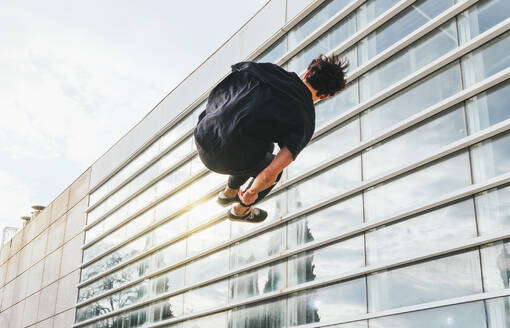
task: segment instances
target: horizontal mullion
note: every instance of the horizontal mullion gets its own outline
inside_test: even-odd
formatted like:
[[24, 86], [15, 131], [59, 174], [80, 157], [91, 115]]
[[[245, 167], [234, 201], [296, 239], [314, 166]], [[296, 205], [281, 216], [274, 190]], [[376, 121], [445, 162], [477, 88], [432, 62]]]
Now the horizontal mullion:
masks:
[[[365, 144], [356, 147], [346, 153], [329, 160], [302, 174], [298, 177], [292, 179], [292, 183], [299, 181], [322, 169], [326, 168], [358, 152], [370, 146], [411, 126], [452, 106], [490, 88], [498, 83], [510, 78], [510, 68], [509, 68], [486, 79], [470, 88], [463, 91], [447, 99], [440, 103], [413, 116], [396, 127], [385, 132]], [[409, 171], [419, 166], [440, 158], [439, 153], [444, 156], [460, 149], [457, 143], [465, 143], [469, 145], [490, 137], [504, 130], [508, 129], [508, 120], [481, 131], [478, 133], [464, 138], [452, 145], [448, 145], [442, 148], [431, 156], [417, 162], [399, 167], [385, 175], [365, 181], [358, 187], [341, 194], [343, 199], [348, 196]], [[267, 225], [264, 225], [253, 230], [248, 231], [250, 234], [243, 235], [230, 240], [229, 243], [234, 243], [250, 235], [262, 232], [275, 226], [275, 223]], [[277, 186], [274, 192], [281, 190], [288, 186], [281, 187]], [[316, 204], [316, 208], [324, 206], [323, 202]], [[305, 214], [298, 210], [299, 215]], [[215, 218], [212, 222], [217, 222]]]
[[[139, 169], [135, 170], [128, 178], [123, 181], [117, 186], [110, 191], [93, 204], [89, 205], [89, 206], [85, 211], [88, 213], [124, 186], [132, 180], [139, 174], [152, 165], [162, 157], [168, 152], [175, 148], [180, 143], [193, 134], [193, 129], [186, 132], [175, 141], [169, 145], [164, 149], [158, 153], [155, 157], [151, 159]], [[91, 194], [116, 174], [132, 160], [140, 154], [152, 144], [158, 141], [159, 139], [164, 133], [160, 134], [156, 134], [154, 137], [154, 140], [149, 142], [147, 146], [142, 147], [136, 154], [132, 159], [125, 164], [115, 173], [111, 175], [103, 182], [97, 184], [97, 188], [89, 190], [88, 194]]]
[[[216, 216], [211, 220], [204, 223], [186, 232], [171, 239], [173, 242], [165, 242], [159, 245], [154, 246], [140, 254], [105, 271], [100, 274], [85, 281], [79, 283], [78, 287], [86, 285], [99, 279], [100, 278], [105, 276], [112, 272], [124, 267], [164, 247], [192, 233], [202, 229], [218, 221], [220, 219]], [[158, 221], [157, 225], [168, 222], [177, 216], [185, 212], [191, 208], [196, 204], [203, 202], [215, 194], [224, 187], [224, 183], [211, 189], [193, 202], [183, 207], [178, 209], [166, 217], [164, 220]], [[90, 264], [89, 262], [94, 262], [100, 259], [94, 257], [94, 261], [90, 261], [86, 263], [81, 263], [80, 268], [82, 269]], [[140, 236], [132, 236], [129, 240], [133, 240]], [[111, 248], [108, 252], [109, 254], [112, 250]], [[223, 214], [220, 218], [224, 217]]]
[[[158, 322], [148, 326], [148, 328], [153, 328], [175, 323], [207, 315], [232, 309], [241, 306], [250, 305], [299, 292], [305, 291], [314, 288], [319, 288], [328, 285], [363, 277], [369, 274], [383, 270], [387, 270], [396, 267], [434, 258], [439, 256], [443, 256], [449, 253], [459, 251], [502, 240], [510, 236], [510, 229], [490, 236], [472, 238], [471, 240], [460, 243], [456, 243], [453, 247], [447, 247], [421, 254], [417, 257], [394, 261], [382, 264], [369, 266], [338, 275], [332, 278], [324, 279], [319, 280], [302, 284], [296, 286], [283, 288], [278, 291], [240, 301], [211, 309], [179, 317]], [[155, 301], [151, 300], [144, 304], [138, 304], [142, 306]]]
[[[87, 248], [96, 243], [102, 239], [109, 234], [123, 226], [131, 221], [140, 215], [163, 201], [167, 198], [175, 194], [188, 186], [205, 175], [209, 172], [207, 169], [205, 169], [198, 172], [186, 180], [175, 187], [170, 189], [169, 191], [154, 201], [149, 203], [139, 210], [128, 216], [127, 218], [108, 229], [90, 241], [81, 246], [82, 250], [83, 249]], [[85, 227], [84, 230], [88, 230], [91, 228]]]
[[[510, 18], [509, 18], [474, 38], [468, 43], [456, 48], [409, 76], [397, 82], [385, 89], [381, 91], [365, 102], [360, 104], [343, 114], [333, 121], [315, 132], [313, 138], [317, 137], [323, 134], [365, 110], [386, 99], [416, 82], [444, 67], [471, 51], [481, 46], [507, 31], [510, 27]], [[346, 78], [352, 82], [351, 75]], [[361, 66], [358, 70], [364, 69]], [[371, 64], [372, 62], [367, 63], [367, 65]], [[356, 71], [352, 73], [357, 74]]]
[[[353, 1], [323, 24], [316, 29], [305, 38], [292, 49], [288, 51], [279, 59], [276, 62], [277, 65], [281, 65], [306, 47], [344, 18], [353, 12], [360, 6], [366, 2], [366, 0], [357, 0]], [[413, 2], [417, 0], [406, 0], [406, 2]]]
[[318, 323], [309, 324], [297, 326], [294, 328], [314, 328], [327, 326], [331, 325], [347, 323], [384, 317], [412, 312], [437, 308], [448, 306], [480, 301], [502, 297], [510, 296], [510, 289], [503, 289], [497, 291], [489, 292], [485, 292], [438, 301], [429, 302], [416, 305], [402, 307], [394, 309], [373, 313], [369, 313], [346, 319], [334, 320]]
[[314, 139], [330, 130], [368, 108], [385, 99], [417, 81], [449, 64], [450, 63], [487, 42], [506, 31], [510, 28], [510, 18], [509, 18], [473, 39], [469, 42], [451, 51], [408, 77], [381, 91], [372, 98], [364, 103], [358, 105], [349, 111], [345, 113], [331, 123], [315, 132], [313, 138]]
[[346, 159], [360, 152], [413, 126], [470, 98], [489, 89], [494, 86], [510, 78], [510, 67], [484, 80], [467, 89], [465, 89], [422, 111], [390, 127], [374, 137], [366, 141], [362, 142], [348, 150], [342, 154], [326, 160], [316, 165], [305, 172], [289, 179], [281, 183], [272, 190], [270, 194], [275, 193], [318, 172]]
[[[439, 15], [408, 35], [403, 38], [396, 43], [372, 58], [369, 62], [353, 72], [349, 77], [349, 81], [352, 81], [375, 67], [380, 63], [390, 58], [397, 53], [413, 43], [459, 14], [477, 2], [479, 0], [467, 0], [467, 1], [459, 3], [449, 8]], [[342, 49], [335, 49], [334, 53], [339, 53], [345, 50]]]
[[[359, 225], [354, 229], [344, 234], [321, 241], [311, 243], [292, 250], [288, 250], [266, 259], [233, 270], [226, 274], [185, 287], [176, 291], [163, 294], [149, 300], [136, 304], [129, 308], [136, 308], [152, 302], [184, 292], [188, 290], [203, 286], [239, 273], [245, 272], [276, 261], [282, 260], [298, 253], [315, 249], [371, 230], [419, 213], [433, 209], [474, 195], [478, 193], [510, 182], [510, 173], [508, 173], [474, 185], [461, 189], [423, 205], [414, 208], [406, 212], [371, 223], [366, 222]], [[288, 288], [288, 293], [294, 293], [306, 289], [345, 280], [352, 279], [358, 276], [425, 259], [504, 239], [510, 236], [510, 229], [503, 232], [472, 238], [470, 240], [453, 243], [451, 246], [425, 253], [421, 255], [377, 265], [368, 266], [345, 273], [336, 277]], [[251, 303], [282, 295], [271, 295], [275, 293], [269, 293], [254, 300], [247, 300]], [[286, 222], [305, 213], [290, 215], [280, 221]], [[79, 324], [96, 321], [114, 314], [108, 314]], [[184, 260], [170, 267], [173, 268], [184, 265], [188, 261]], [[228, 306], [234, 307], [244, 305], [245, 301]], [[168, 271], [168, 268], [162, 268], [160, 273]], [[128, 311], [127, 307], [117, 312]]]
[[[479, 142], [497, 135], [503, 132], [510, 130], [510, 118], [504, 121], [480, 132], [464, 138], [447, 146], [441, 148], [436, 152], [423, 160], [419, 160], [410, 165], [405, 166], [381, 177], [369, 180], [360, 187], [356, 188], [354, 192], [350, 191], [341, 194], [343, 199], [349, 197], [370, 187], [436, 160], [473, 145]], [[396, 220], [399, 220], [408, 215], [403, 216], [399, 215], [375, 222], [361, 224], [359, 227], [348, 232], [320, 242], [310, 244], [294, 250], [285, 251], [278, 255], [232, 271], [209, 281], [207, 283], [223, 279], [231, 275], [246, 271], [306, 250], [319, 247], [325, 244], [344, 239], [376, 227], [387, 224]], [[172, 269], [186, 264], [204, 256], [230, 246], [246, 238], [267, 230], [311, 211], [307, 208], [290, 214], [252, 231], [248, 231], [246, 234], [240, 235], [228, 241], [214, 246], [189, 258], [187, 258], [171, 266], [162, 269], [157, 272], [146, 275], [138, 280], [147, 279]], [[104, 296], [114, 292], [108, 292], [100, 295]], [[220, 220], [225, 216], [220, 216], [215, 219]], [[82, 304], [92, 302], [88, 300], [81, 303]], [[326, 206], [331, 202], [328, 198]], [[198, 286], [193, 286], [189, 288], [195, 288]], [[340, 200], [334, 197], [335, 201]], [[321, 203], [321, 207], [326, 205]], [[186, 233], [187, 236], [192, 233]], [[178, 237], [179, 240], [184, 237]]]
[[[294, 286], [286, 287], [279, 290], [235, 302], [219, 307], [161, 322], [149, 327], [157, 327], [161, 324], [169, 324], [207, 315], [213, 313], [231, 309], [237, 307], [251, 304], [303, 291], [314, 288], [319, 288], [324, 286], [362, 277], [375, 272], [386, 270], [405, 265], [410, 265], [414, 263], [442, 256], [506, 239], [510, 236], [510, 228], [496, 233], [484, 236], [480, 236], [453, 243], [447, 247], [437, 248], [431, 251], [423, 252], [416, 256], [410, 256], [383, 263], [366, 266], [336, 275], [328, 278], [304, 283]], [[192, 289], [211, 283], [220, 279], [211, 280], [162, 294], [157, 296], [115, 311], [81, 322], [75, 326], [79, 326], [103, 319], [124, 312], [134, 309], [174, 296], [184, 293]], [[285, 258], [299, 252], [292, 252], [292, 254], [286, 254]], [[221, 279], [229, 278], [228, 276]]]
[[154, 184], [173, 171], [192, 159], [197, 153], [196, 151], [192, 151], [179, 160], [179, 161], [171, 166], [171, 167], [160, 173], [155, 177], [151, 179], [145, 184], [143, 186], [120, 202], [100, 216], [100, 217], [93, 222], [85, 226], [83, 230], [87, 230], [94, 226], [105, 219], [134, 198], [151, 187]]

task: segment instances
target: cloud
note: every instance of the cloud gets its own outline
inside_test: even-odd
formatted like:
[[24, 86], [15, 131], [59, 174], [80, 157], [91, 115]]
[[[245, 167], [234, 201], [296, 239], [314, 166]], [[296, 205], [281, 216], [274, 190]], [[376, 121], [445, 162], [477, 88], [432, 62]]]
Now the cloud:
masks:
[[[4, 170], [0, 170], [0, 198], [2, 202], [2, 206], [0, 206], [0, 227], [5, 226], [21, 227], [22, 223], [20, 217], [24, 215], [30, 215], [31, 206], [36, 204], [33, 201], [33, 196], [30, 190], [26, 186], [13, 176]], [[13, 216], [13, 212], [19, 215], [17, 216]]]

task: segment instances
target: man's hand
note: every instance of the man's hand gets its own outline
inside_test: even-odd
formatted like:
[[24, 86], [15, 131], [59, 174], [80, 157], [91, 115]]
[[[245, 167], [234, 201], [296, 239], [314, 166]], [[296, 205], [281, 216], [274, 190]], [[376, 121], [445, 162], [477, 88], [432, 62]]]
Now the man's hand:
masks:
[[253, 191], [249, 190], [245, 191], [247, 192], [242, 192], [242, 190], [238, 190], [238, 195], [241, 201], [245, 204], [247, 204], [247, 205], [252, 203], [255, 202], [258, 197], [258, 193], [254, 193]]
[[248, 205], [254, 202], [258, 197], [259, 192], [268, 188], [274, 184], [278, 175], [279, 175], [281, 171], [293, 161], [293, 156], [291, 152], [284, 146], [278, 153], [271, 163], [262, 171], [260, 172], [254, 180], [251, 187], [244, 193], [240, 190], [238, 194], [240, 199], [244, 204]]

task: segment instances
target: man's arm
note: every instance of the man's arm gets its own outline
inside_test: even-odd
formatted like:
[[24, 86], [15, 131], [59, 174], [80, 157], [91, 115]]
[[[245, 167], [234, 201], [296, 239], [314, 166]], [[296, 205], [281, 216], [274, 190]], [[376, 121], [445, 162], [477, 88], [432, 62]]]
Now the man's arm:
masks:
[[266, 189], [275, 183], [277, 177], [280, 172], [292, 162], [294, 158], [292, 154], [287, 147], [282, 147], [278, 153], [271, 163], [263, 170], [257, 175], [253, 182], [251, 187], [244, 193], [239, 189], [239, 196], [242, 201], [246, 204], [250, 204], [254, 202], [257, 198], [259, 192]]

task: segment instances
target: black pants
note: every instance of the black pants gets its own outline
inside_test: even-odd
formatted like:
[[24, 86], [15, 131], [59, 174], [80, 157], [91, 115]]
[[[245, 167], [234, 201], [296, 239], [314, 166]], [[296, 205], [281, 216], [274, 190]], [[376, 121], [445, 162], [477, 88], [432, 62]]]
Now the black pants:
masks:
[[[258, 172], [254, 172], [253, 174], [249, 175], [230, 175], [228, 179], [228, 187], [232, 189], [238, 189], [251, 177], [253, 178], [250, 182], [246, 189], [247, 190], [250, 188], [255, 178], [263, 169]], [[251, 205], [255, 204], [262, 200], [266, 196], [269, 194], [269, 193], [280, 179], [283, 171], [277, 176], [275, 184], [259, 192], [257, 198]], [[268, 162], [266, 166], [270, 164], [275, 155], [271, 154], [273, 156], [268, 158]], [[242, 203], [241, 203], [241, 205], [247, 205]]]

